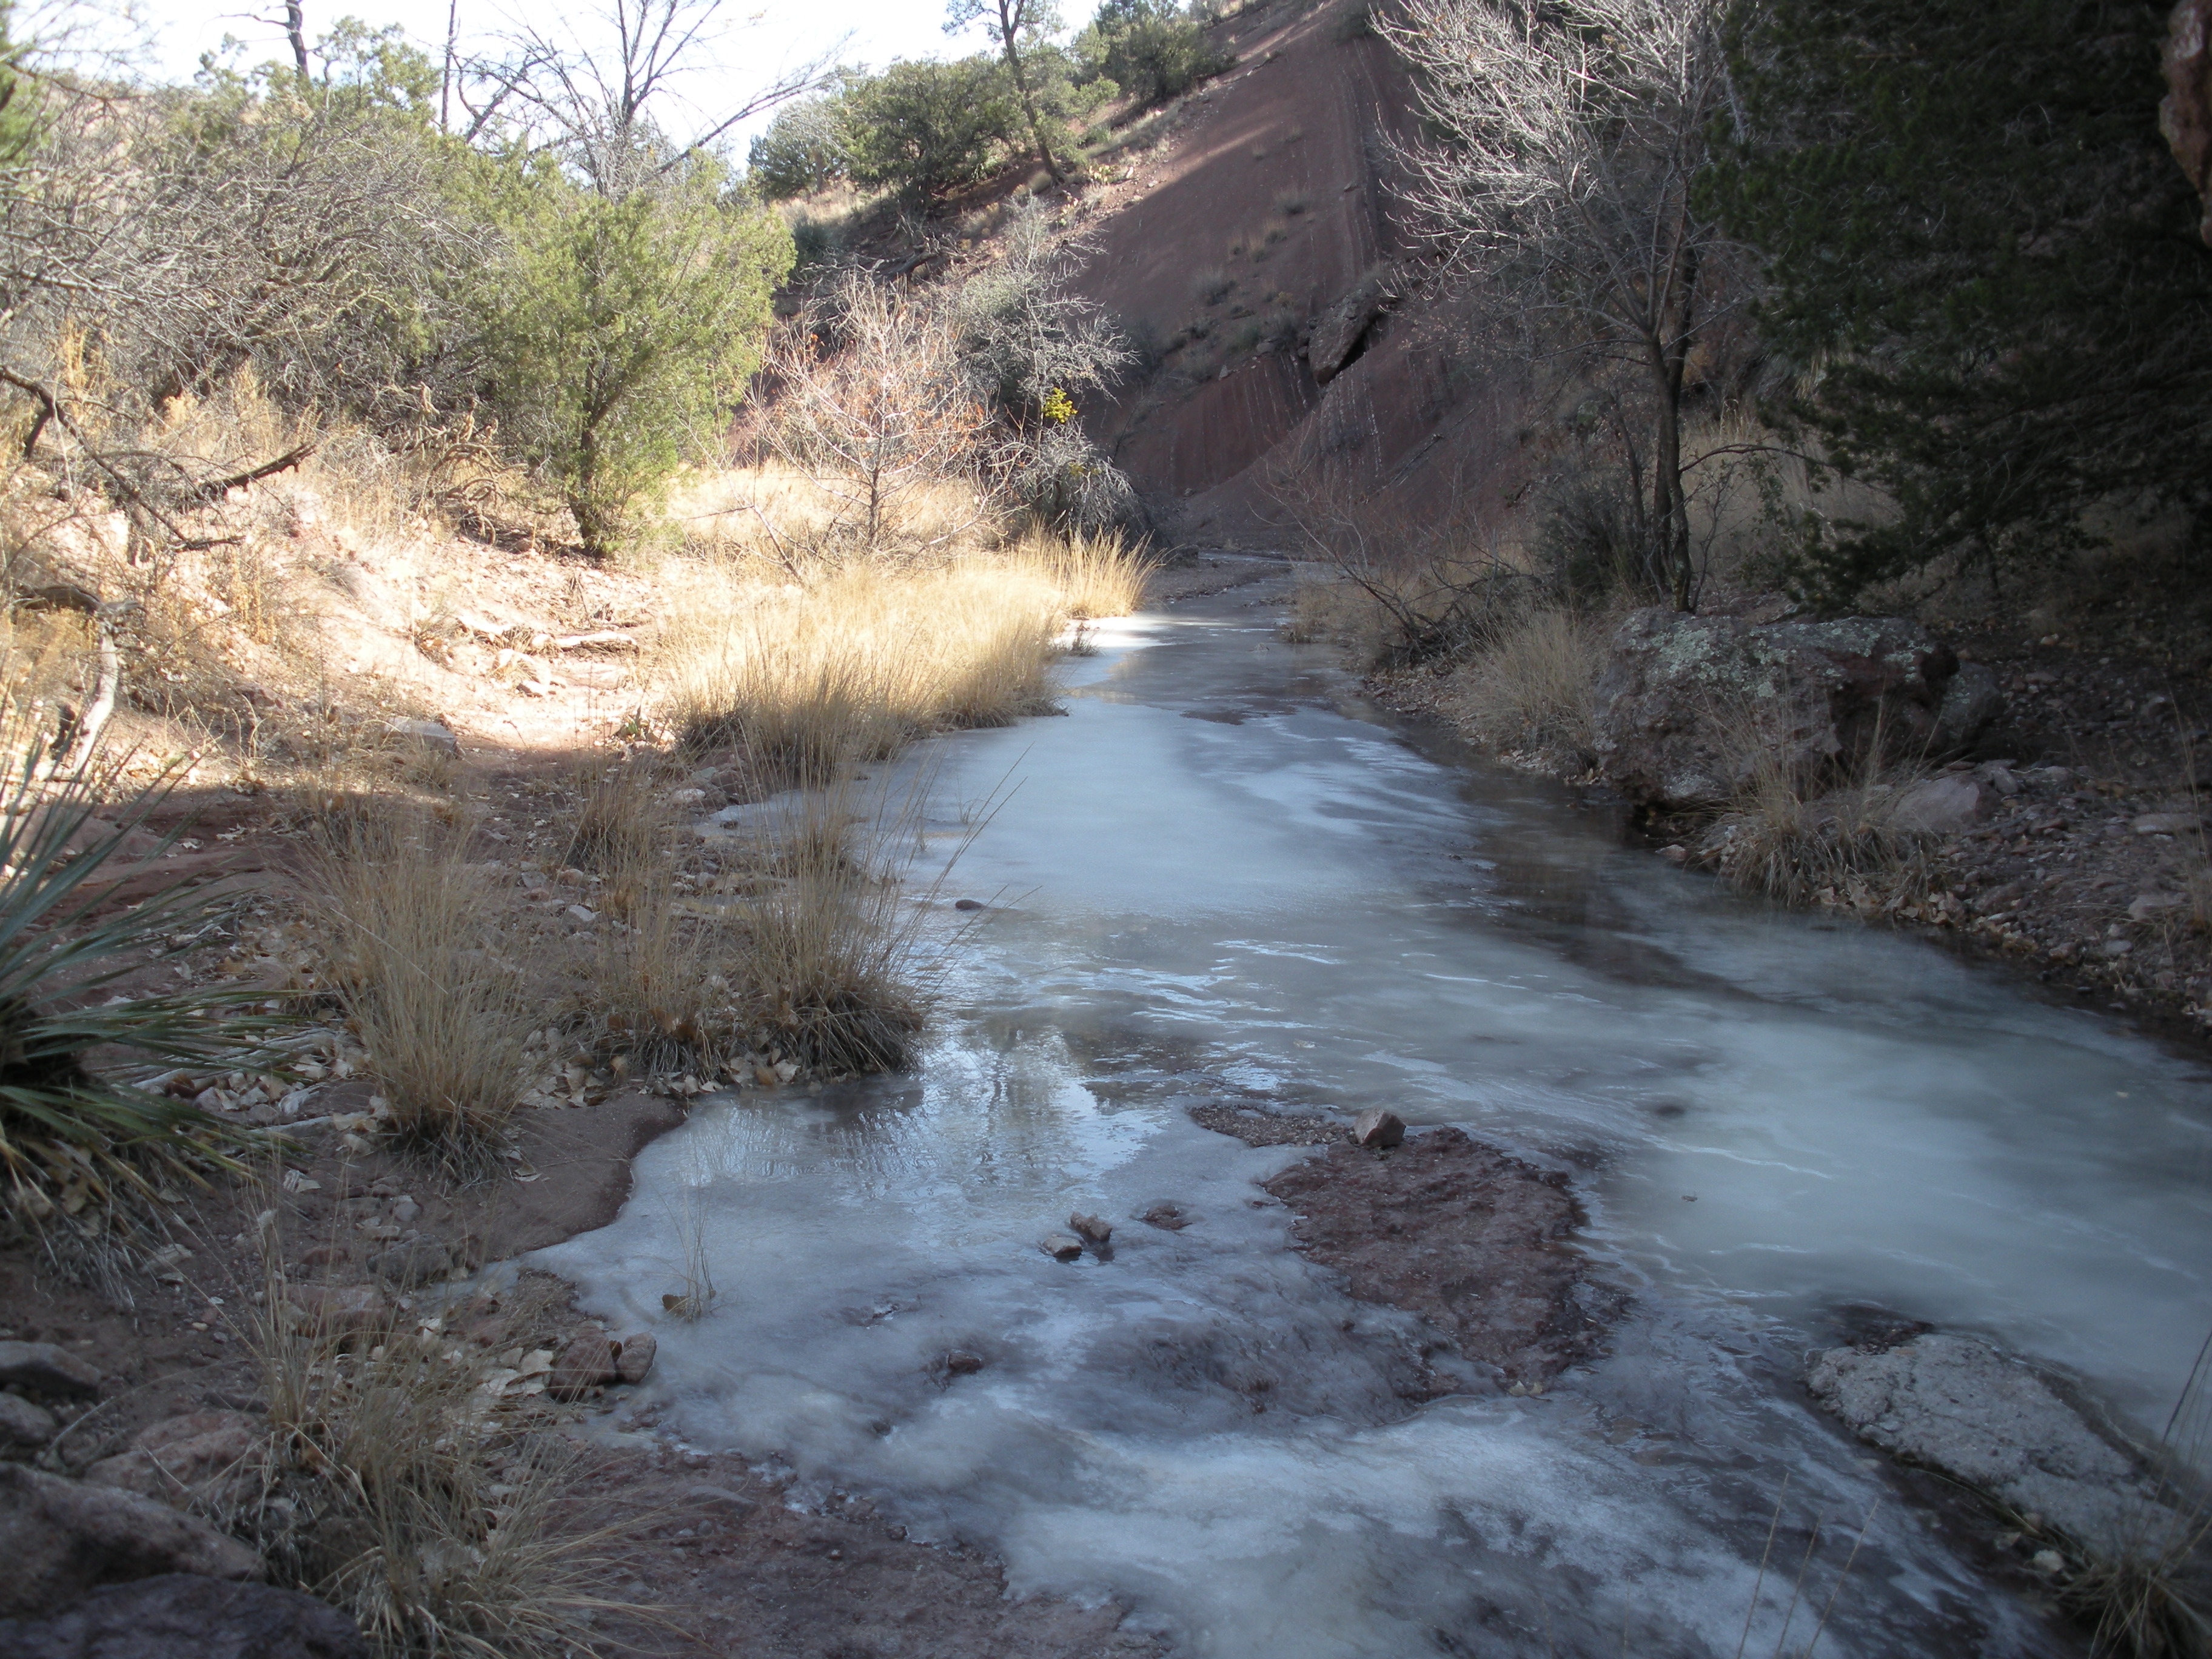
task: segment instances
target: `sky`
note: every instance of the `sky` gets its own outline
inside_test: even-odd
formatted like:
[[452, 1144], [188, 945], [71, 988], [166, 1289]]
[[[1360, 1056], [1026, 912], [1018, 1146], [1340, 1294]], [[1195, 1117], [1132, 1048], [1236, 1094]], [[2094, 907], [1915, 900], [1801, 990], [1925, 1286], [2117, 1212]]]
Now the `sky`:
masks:
[[[878, 68], [895, 58], [942, 56], [978, 51], [986, 44], [979, 30], [952, 39], [943, 33], [944, 0], [726, 0], [724, 33], [681, 87], [689, 110], [662, 112], [667, 127], [708, 126], [785, 70], [799, 66], [846, 40], [837, 59]], [[139, 58], [149, 76], [165, 81], [189, 81], [202, 53], [216, 48], [227, 33], [247, 44], [246, 63], [289, 57], [283, 37], [282, 0], [255, 6], [248, 0], [155, 0], [161, 9], [143, 13], [139, 21], [147, 36]], [[310, 40], [349, 14], [374, 27], [397, 22], [434, 58], [441, 52], [448, 21], [447, 0], [304, 0]], [[531, 5], [527, 0], [459, 0], [457, 21], [461, 48], [488, 48], [521, 18], [551, 33], [563, 19], [590, 19], [591, 5]], [[738, 131], [737, 150], [771, 118], [763, 115]]]

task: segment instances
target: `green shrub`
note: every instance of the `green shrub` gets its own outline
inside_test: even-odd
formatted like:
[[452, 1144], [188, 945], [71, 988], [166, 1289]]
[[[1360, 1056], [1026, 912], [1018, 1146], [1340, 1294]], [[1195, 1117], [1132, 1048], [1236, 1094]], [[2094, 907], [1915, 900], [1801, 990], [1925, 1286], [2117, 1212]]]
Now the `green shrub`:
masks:
[[483, 334], [503, 428], [550, 480], [573, 513], [585, 549], [603, 556], [633, 532], [637, 514], [688, 458], [711, 441], [719, 412], [734, 405], [758, 359], [775, 288], [791, 270], [792, 237], [778, 216], [732, 191], [720, 165], [702, 158], [618, 199], [587, 193], [546, 173], [505, 191], [498, 215], [511, 241], [510, 257], [489, 294]]
[[1109, 79], [1140, 106], [1150, 106], [1176, 96], [1233, 65], [1234, 58], [1212, 46], [1200, 23], [1169, 0], [1108, 0], [1077, 42], [1077, 52], [1094, 73]]
[[842, 92], [802, 100], [786, 108], [765, 132], [753, 139], [748, 158], [748, 180], [766, 201], [784, 201], [811, 195], [848, 177], [852, 167], [850, 112], [845, 94]]
[[167, 793], [164, 784], [101, 819], [101, 779], [83, 771], [50, 781], [40, 777], [41, 749], [33, 749], [0, 787], [0, 1213], [34, 1227], [97, 1232], [173, 1178], [234, 1165], [251, 1133], [118, 1073], [116, 1063], [252, 1069], [255, 1034], [268, 1024], [241, 1012], [240, 994], [186, 989], [151, 996], [106, 995], [118, 978], [205, 941], [220, 919], [217, 905], [178, 887], [100, 915], [115, 879], [139, 860], [124, 848]]
[[978, 56], [952, 62], [898, 62], [879, 76], [858, 84], [848, 93], [849, 174], [856, 182], [928, 200], [979, 181], [1024, 131], [1024, 118], [1002, 64], [992, 58]]

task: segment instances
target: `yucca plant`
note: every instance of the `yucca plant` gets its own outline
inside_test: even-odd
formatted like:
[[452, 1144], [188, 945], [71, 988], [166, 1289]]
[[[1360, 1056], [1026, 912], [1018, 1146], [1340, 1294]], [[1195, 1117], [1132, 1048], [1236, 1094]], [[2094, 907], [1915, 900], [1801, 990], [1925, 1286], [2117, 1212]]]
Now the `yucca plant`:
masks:
[[[60, 1214], [92, 1224], [111, 1219], [174, 1176], [201, 1182], [210, 1170], [234, 1168], [252, 1133], [145, 1086], [145, 1074], [167, 1066], [254, 1068], [257, 1039], [273, 1022], [245, 1011], [248, 993], [191, 988], [152, 996], [102, 995], [121, 977], [192, 949], [220, 914], [221, 905], [180, 884], [101, 915], [122, 864], [142, 862], [125, 853], [126, 843], [172, 792], [173, 770], [134, 794], [112, 818], [99, 816], [117, 772], [88, 766], [50, 776], [39, 745], [29, 748], [0, 788], [0, 1171], [6, 1178], [0, 1208], [15, 1220], [41, 1226]], [[179, 831], [171, 830], [145, 857], [165, 852]]]

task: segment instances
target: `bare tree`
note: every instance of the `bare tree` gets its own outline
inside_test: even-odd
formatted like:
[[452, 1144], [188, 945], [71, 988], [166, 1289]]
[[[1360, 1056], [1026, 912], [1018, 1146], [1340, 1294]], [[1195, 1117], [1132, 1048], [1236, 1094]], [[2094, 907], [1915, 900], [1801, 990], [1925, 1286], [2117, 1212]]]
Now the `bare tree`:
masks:
[[991, 425], [989, 413], [968, 384], [957, 330], [942, 307], [902, 295], [867, 271], [852, 268], [840, 274], [788, 331], [768, 364], [765, 434], [780, 456], [805, 472], [843, 509], [848, 527], [865, 548], [876, 551], [896, 537], [914, 491], [975, 473], [985, 464]]
[[1573, 344], [1636, 366], [1648, 393], [1648, 517], [1643, 526], [1648, 578], [1681, 610], [1694, 605], [1695, 582], [1681, 434], [1686, 370], [1692, 347], [1729, 304], [1715, 267], [1730, 251], [1716, 222], [1698, 210], [1697, 186], [1711, 160], [1709, 135], [1728, 95], [1722, 0], [1407, 0], [1402, 18], [1376, 13], [1377, 27], [1420, 73], [1419, 100], [1443, 140], [1404, 150], [1414, 216], [1458, 268], [1488, 279], [1499, 298], [1564, 323]]
[[601, 194], [617, 197], [672, 171], [752, 116], [825, 84], [843, 38], [806, 64], [781, 73], [734, 106], [707, 112], [702, 125], [679, 140], [672, 140], [651, 112], [653, 105], [672, 101], [684, 76], [707, 65], [704, 60], [721, 34], [726, 0], [607, 0], [596, 30], [562, 40], [532, 26], [514, 39], [514, 52], [505, 63], [473, 65], [474, 77], [486, 87], [488, 109], [471, 124], [471, 137], [483, 131], [498, 108], [509, 103], [529, 112], [524, 123], [541, 129], [542, 140], [566, 152]]
[[1056, 183], [1064, 182], [1065, 173], [1048, 142], [1027, 55], [1034, 41], [1058, 27], [1059, 19], [1049, 0], [951, 0], [947, 9], [946, 32], [957, 33], [981, 18], [986, 19], [999, 44], [1039, 156]]

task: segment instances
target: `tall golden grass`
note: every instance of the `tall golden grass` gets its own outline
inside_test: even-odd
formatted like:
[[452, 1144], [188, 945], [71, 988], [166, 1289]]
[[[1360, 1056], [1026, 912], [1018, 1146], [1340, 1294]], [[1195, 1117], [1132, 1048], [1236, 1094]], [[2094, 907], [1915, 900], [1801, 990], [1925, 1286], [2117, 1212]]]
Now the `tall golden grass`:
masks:
[[488, 878], [464, 861], [461, 839], [431, 822], [363, 814], [353, 817], [333, 839], [323, 864], [326, 901], [338, 935], [337, 987], [388, 1103], [388, 1126], [403, 1139], [467, 1166], [492, 1156], [521, 1095], [525, 1043], [535, 1012], [531, 987], [520, 964], [505, 957]]
[[1005, 724], [1048, 707], [1056, 638], [1066, 620], [1126, 612], [1139, 604], [1149, 561], [1118, 537], [1058, 538], [1034, 532], [1000, 549], [973, 547], [935, 562], [852, 560], [794, 570], [753, 559], [695, 564], [687, 576], [670, 574], [681, 589], [658, 666], [664, 707], [672, 726], [688, 744], [736, 744], [765, 772], [788, 779], [821, 778], [854, 761], [881, 757], [924, 732]]
[[1502, 625], [1455, 672], [1440, 711], [1486, 744], [1502, 749], [1563, 752], [1581, 761], [1589, 755], [1595, 735], [1596, 683], [1606, 657], [1600, 621], [1583, 613], [1538, 608]]

